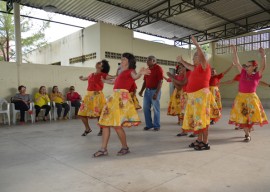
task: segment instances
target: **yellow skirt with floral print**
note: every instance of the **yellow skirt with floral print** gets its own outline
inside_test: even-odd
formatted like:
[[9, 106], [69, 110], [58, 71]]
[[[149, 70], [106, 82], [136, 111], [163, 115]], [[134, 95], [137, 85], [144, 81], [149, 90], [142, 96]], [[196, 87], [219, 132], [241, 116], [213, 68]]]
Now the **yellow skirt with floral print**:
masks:
[[216, 122], [220, 119], [221, 115], [221, 111], [218, 106], [218, 105], [215, 100], [215, 96], [211, 93], [213, 92], [210, 92], [210, 119], [215, 122]]
[[193, 132], [197, 133], [202, 131], [206, 129], [208, 129], [210, 122], [210, 98], [211, 96], [209, 88], [204, 88], [192, 93], [187, 93], [188, 98], [185, 112], [183, 124], [182, 129], [186, 132]]
[[181, 96], [183, 92], [183, 89], [179, 90], [175, 88], [170, 98], [169, 107], [168, 105], [167, 115], [176, 116], [180, 115], [181, 113], [181, 101], [180, 103]]
[[102, 110], [106, 102], [105, 96], [104, 95], [102, 91], [87, 91], [87, 93], [84, 98], [79, 110], [78, 115], [81, 116], [91, 118], [96, 118], [100, 117]]
[[268, 123], [267, 117], [264, 110], [262, 105], [256, 93], [243, 93], [239, 92], [234, 101], [234, 102], [230, 115], [229, 124], [234, 124], [239, 127], [244, 128], [252, 128], [253, 125], [259, 125], [261, 126]]
[[138, 99], [136, 95], [136, 93], [132, 92], [130, 92], [131, 97], [135, 106], [136, 111], [137, 110], [142, 108], [139, 103]]
[[181, 112], [179, 116], [178, 114], [179, 120], [182, 120], [183, 122], [185, 111], [186, 106], [187, 102], [187, 97], [188, 99], [187, 94], [188, 93], [184, 92], [181, 94], [180, 100]]
[[222, 110], [222, 106], [221, 99], [220, 91], [218, 87], [219, 86], [210, 86], [210, 90], [214, 97], [214, 99], [217, 105], [219, 110]]
[[109, 97], [103, 109], [99, 120], [99, 124], [101, 128], [108, 127], [127, 127], [136, 126], [140, 124], [141, 122], [137, 112], [130, 94], [127, 90], [121, 89], [115, 89], [113, 94]]

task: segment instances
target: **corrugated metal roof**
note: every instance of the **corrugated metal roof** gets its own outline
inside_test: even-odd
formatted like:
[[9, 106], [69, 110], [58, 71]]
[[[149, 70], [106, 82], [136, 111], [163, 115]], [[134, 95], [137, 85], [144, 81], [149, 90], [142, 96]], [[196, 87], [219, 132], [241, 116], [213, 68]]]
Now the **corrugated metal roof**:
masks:
[[[169, 17], [150, 24], [140, 26], [135, 30], [169, 38], [172, 38], [173, 36], [182, 37], [186, 36], [216, 27], [217, 28], [222, 29], [222, 25], [227, 24], [231, 21], [235, 24], [234, 20], [254, 14], [258, 12], [265, 12], [249, 18], [249, 21], [256, 22], [264, 20], [270, 20], [270, 13], [269, 15], [270, 4], [269, 0], [255, 0], [258, 4], [255, 3], [251, 0], [219, 0], [205, 6], [190, 10], [184, 13]], [[161, 0], [80, 0], [21, 0], [20, 4], [42, 9], [45, 5], [52, 5], [57, 7], [58, 13], [76, 17], [83, 19], [106, 22], [116, 25], [120, 25], [136, 17], [137, 19], [143, 17], [148, 13], [149, 14], [167, 8], [169, 1]], [[185, 2], [185, 4], [195, 2], [188, 0], [170, 0], [170, 5], [173, 5]], [[245, 25], [245, 21], [237, 21], [240, 25]], [[194, 0], [197, 4], [199, 0]], [[211, 2], [203, 0], [202, 2]]]
[[[133, 9], [138, 10], [142, 12], [143, 12], [153, 7], [162, 2], [164, 2], [164, 0], [153, 0], [155, 1], [151, 0], [112, 0], [111, 2], [115, 4], [119, 4], [130, 8], [135, 8]], [[176, 0], [178, 1], [180, 0]]]
[[214, 12], [215, 12], [224, 17], [228, 19], [233, 20], [244, 16], [249, 15], [255, 12], [257, 12], [261, 10], [260, 7], [256, 6], [251, 0], [227, 0], [225, 4], [224, 1], [220, 1], [214, 4], [211, 4], [207, 6], [207, 8]]
[[217, 25], [224, 23], [224, 21], [214, 16], [204, 12], [200, 10], [194, 10], [172, 17], [174, 18], [170, 18], [167, 20], [174, 21], [179, 24], [185, 23], [186, 26], [195, 28], [202, 31]]
[[191, 34], [195, 32], [194, 31], [186, 30], [188, 29], [178, 27], [172, 24], [163, 21], [159, 21], [154, 23], [140, 28], [139, 30], [152, 34], [154, 29], [156, 35], [169, 38], [170, 39], [174, 38], [172, 37], [176, 37], [180, 38]]

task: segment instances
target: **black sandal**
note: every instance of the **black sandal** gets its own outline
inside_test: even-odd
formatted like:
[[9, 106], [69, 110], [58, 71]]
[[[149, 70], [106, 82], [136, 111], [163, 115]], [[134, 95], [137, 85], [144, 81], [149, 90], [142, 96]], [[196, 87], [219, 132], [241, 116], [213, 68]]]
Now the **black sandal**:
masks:
[[187, 133], [182, 132], [176, 135], [178, 137], [184, 136], [187, 136]]
[[208, 143], [206, 144], [202, 142], [200, 144], [194, 147], [194, 150], [200, 151], [203, 150], [210, 150], [210, 145]]
[[128, 146], [127, 148], [121, 148], [120, 152], [119, 150], [117, 154], [119, 156], [125, 155], [129, 153], [130, 153]]
[[98, 150], [97, 152], [93, 154], [94, 159], [96, 157], [107, 156], [108, 155], [108, 151], [106, 150]]
[[245, 135], [245, 139], [242, 141], [246, 142], [250, 142], [251, 141], [251, 137], [247, 135]]
[[203, 143], [197, 140], [196, 141], [191, 143], [189, 146], [191, 148], [193, 148], [197, 146], [201, 143]]
[[196, 135], [193, 133], [191, 134], [187, 137], [193, 138], [197, 136], [198, 135]]
[[84, 133], [80, 136], [85, 136], [91, 132], [93, 131], [90, 129], [88, 131], [84, 131]]
[[97, 135], [98, 136], [102, 136], [102, 131], [101, 129]]

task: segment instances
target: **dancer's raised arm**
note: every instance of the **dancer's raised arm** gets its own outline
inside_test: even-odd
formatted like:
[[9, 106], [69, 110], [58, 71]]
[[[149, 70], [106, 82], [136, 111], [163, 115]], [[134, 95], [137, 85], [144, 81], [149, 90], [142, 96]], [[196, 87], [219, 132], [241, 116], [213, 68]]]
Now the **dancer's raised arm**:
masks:
[[200, 64], [201, 64], [203, 69], [207, 69], [206, 68], [208, 64], [203, 51], [197, 41], [194, 36], [191, 36], [191, 38], [193, 42], [193, 43], [196, 47], [197, 48], [197, 52]]
[[234, 62], [232, 62], [232, 63], [223, 73], [223, 75], [227, 74], [231, 69], [234, 65], [235, 66]]
[[185, 66], [185, 68], [186, 68], [192, 71], [194, 70], [194, 65], [191, 64], [185, 61], [182, 57], [183, 56], [178, 56], [177, 59], [177, 61]]
[[241, 73], [242, 68], [242, 64], [241, 66], [239, 59], [237, 52], [236, 46], [234, 45], [231, 46], [233, 53], [233, 62], [236, 66], [239, 72]]
[[261, 56], [261, 67], [260, 67], [259, 71], [260, 77], [262, 75], [265, 69], [266, 65], [266, 56], [265, 51], [262, 47], [261, 49], [260, 47], [259, 52]]

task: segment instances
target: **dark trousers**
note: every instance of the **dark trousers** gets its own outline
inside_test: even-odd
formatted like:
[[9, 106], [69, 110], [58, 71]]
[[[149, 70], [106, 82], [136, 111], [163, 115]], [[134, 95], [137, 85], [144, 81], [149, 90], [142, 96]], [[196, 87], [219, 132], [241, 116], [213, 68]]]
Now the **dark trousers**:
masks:
[[76, 101], [71, 102], [71, 106], [74, 107], [75, 107], [75, 115], [77, 116], [79, 109], [81, 105], [80, 101], [78, 100], [74, 100]]
[[25, 121], [25, 111], [28, 111], [30, 108], [25, 102], [21, 101], [16, 101], [14, 102], [15, 108], [16, 110], [20, 110], [20, 121], [23, 122]]
[[41, 109], [45, 109], [45, 115], [46, 117], [49, 113], [51, 109], [51, 106], [47, 105], [44, 105], [41, 107], [37, 105], [35, 105], [36, 113], [36, 117], [38, 117], [38, 115]]
[[66, 116], [70, 109], [69, 105], [66, 103], [56, 103], [55, 105], [57, 109], [57, 114], [59, 119], [60, 118], [62, 110], [63, 107], [64, 109], [64, 113], [63, 117], [67, 117]]

